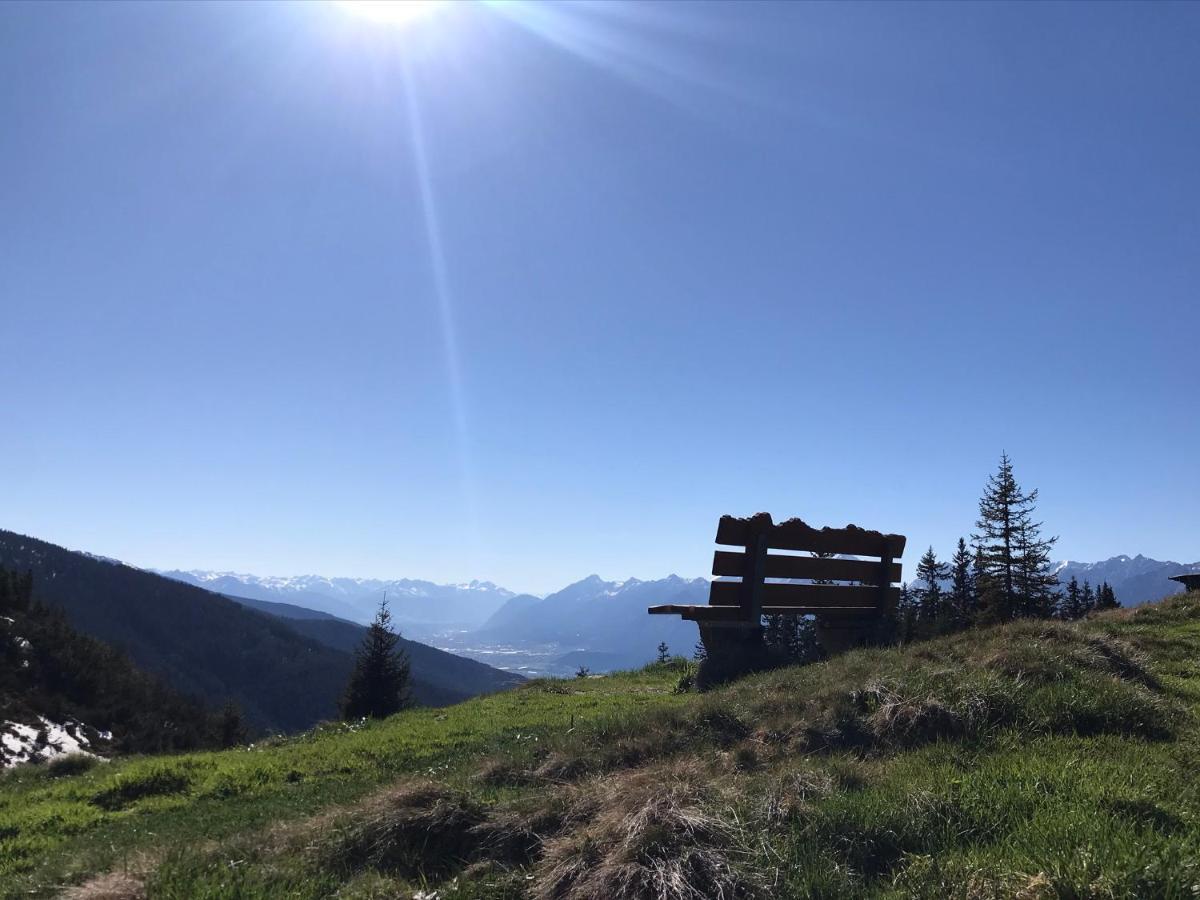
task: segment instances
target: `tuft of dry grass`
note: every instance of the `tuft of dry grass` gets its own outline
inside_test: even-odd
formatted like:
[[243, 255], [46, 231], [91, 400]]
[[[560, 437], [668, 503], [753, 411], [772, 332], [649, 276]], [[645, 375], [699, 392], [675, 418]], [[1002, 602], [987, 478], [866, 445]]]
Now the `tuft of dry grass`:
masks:
[[323, 867], [337, 871], [351, 872], [370, 869], [416, 877], [436, 877], [454, 870], [476, 855], [480, 839], [476, 829], [486, 820], [482, 804], [467, 795], [430, 782], [409, 782], [384, 790], [346, 810], [313, 820], [309, 826], [309, 850]]
[[886, 684], [875, 684], [865, 690], [871, 697], [870, 705], [874, 708], [867, 718], [868, 729], [877, 743], [897, 746], [914, 746], [962, 733], [965, 726], [963, 715], [934, 696], [914, 696], [902, 694]]
[[740, 829], [715, 814], [702, 770], [694, 766], [675, 766], [613, 775], [592, 784], [575, 806], [581, 821], [578, 826], [548, 843], [532, 889], [535, 900], [589, 900], [600, 897], [612, 900], [737, 900], [757, 895], [753, 879], [739, 870], [732, 860], [742, 854]]
[[544, 760], [534, 773], [536, 779], [551, 783], [562, 784], [575, 781], [588, 774], [589, 766], [585, 759], [581, 756], [558, 752], [553, 752]]
[[528, 768], [508, 759], [500, 758], [493, 758], [484, 761], [471, 778], [473, 782], [490, 787], [521, 787], [535, 785], [541, 780], [537, 774]]
[[762, 797], [759, 808], [760, 815], [766, 825], [771, 826], [796, 822], [807, 814], [815, 803], [833, 794], [838, 788], [838, 782], [833, 776], [825, 773], [802, 770], [772, 781]]

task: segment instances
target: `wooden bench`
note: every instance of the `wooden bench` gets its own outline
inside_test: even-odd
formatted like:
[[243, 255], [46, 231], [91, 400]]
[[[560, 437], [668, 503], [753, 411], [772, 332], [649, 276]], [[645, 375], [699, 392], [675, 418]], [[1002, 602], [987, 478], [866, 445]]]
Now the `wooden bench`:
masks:
[[[720, 666], [731, 669], [753, 668], [755, 658], [764, 658], [761, 620], [764, 615], [815, 615], [818, 637], [826, 653], [832, 654], [862, 643], [898, 602], [902, 556], [907, 538], [851, 526], [841, 529], [816, 529], [795, 518], [776, 524], [766, 512], [748, 518], [720, 517], [715, 543], [741, 547], [739, 551], [716, 550], [712, 573], [720, 578], [736, 577], [741, 580], [715, 580], [711, 585], [708, 605], [664, 605], [648, 607], [649, 614], [673, 614], [697, 622], [709, 659], [721, 658]], [[822, 554], [803, 556], [769, 552], [773, 550]], [[784, 579], [808, 582], [790, 584]]]

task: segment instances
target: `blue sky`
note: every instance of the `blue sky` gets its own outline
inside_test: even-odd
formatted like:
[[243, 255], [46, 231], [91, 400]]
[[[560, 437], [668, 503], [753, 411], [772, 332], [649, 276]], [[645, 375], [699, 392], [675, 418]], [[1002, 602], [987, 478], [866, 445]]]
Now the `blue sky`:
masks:
[[7, 4], [0, 5], [0, 309], [3, 319], [3, 527], [147, 566], [494, 581], [519, 590], [548, 591], [592, 572], [611, 577], [707, 573], [717, 516], [767, 510], [820, 525], [853, 522], [909, 535], [909, 566], [928, 543], [945, 552], [971, 528], [980, 487], [1007, 449], [1023, 484], [1041, 489], [1040, 513], [1064, 557], [1086, 560], [1131, 553], [1198, 560], [1200, 410], [1196, 342], [1200, 329], [1200, 5], [1098, 4], [452, 6], [397, 29], [371, 23], [334, 4]]

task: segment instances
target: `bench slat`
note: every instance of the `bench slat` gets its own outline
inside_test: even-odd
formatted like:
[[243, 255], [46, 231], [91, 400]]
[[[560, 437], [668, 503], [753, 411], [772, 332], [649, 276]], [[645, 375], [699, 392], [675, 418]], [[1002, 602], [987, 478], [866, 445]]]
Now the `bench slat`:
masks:
[[[840, 581], [861, 581], [876, 585], [882, 564], [878, 561], [788, 556], [768, 553], [765, 565], [765, 578], [826, 579]], [[746, 565], [744, 552], [717, 550], [714, 555], [713, 576], [742, 576]], [[894, 562], [890, 567], [890, 582], [899, 582], [902, 577], [902, 565]]]
[[[879, 587], [870, 586], [794, 584], [764, 584], [762, 588], [762, 606], [783, 608], [808, 607], [815, 609], [839, 607], [879, 610], [881, 591]], [[738, 582], [717, 582], [710, 584], [710, 606], [735, 606], [740, 603], [742, 584]], [[888, 588], [888, 601], [893, 604], [899, 600], [899, 588]]]
[[845, 555], [882, 557], [886, 555], [896, 558], [902, 557], [906, 539], [903, 535], [884, 534], [851, 526], [841, 529], [815, 529], [798, 519], [791, 519], [776, 525], [766, 513], [749, 518], [720, 517], [716, 538], [716, 544], [747, 546], [756, 534], [763, 533], [767, 536], [769, 549], [825, 552]]

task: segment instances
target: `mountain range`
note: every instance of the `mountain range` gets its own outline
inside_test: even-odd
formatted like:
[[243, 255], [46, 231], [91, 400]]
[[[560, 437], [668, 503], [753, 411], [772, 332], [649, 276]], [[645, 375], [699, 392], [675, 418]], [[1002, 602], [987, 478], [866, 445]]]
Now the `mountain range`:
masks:
[[[480, 659], [518, 669], [536, 645], [540, 662], [527, 670], [564, 674], [583, 664], [597, 671], [637, 666], [653, 658], [661, 641], [675, 654], [690, 654], [698, 636], [695, 625], [675, 618], [646, 616], [646, 606], [665, 603], [707, 603], [709, 579], [672, 576], [662, 579], [608, 581], [594, 574], [545, 597], [516, 593], [486, 581], [441, 585], [414, 579], [369, 579], [314, 576], [277, 577], [196, 570], [153, 573], [103, 558], [73, 552], [9, 532], [0, 532], [0, 565], [34, 570], [41, 596], [65, 610], [75, 628], [125, 650], [136, 663], [187, 694], [219, 704], [231, 696], [242, 706], [249, 721], [260, 727], [295, 730], [336, 714], [336, 700], [352, 664], [352, 653], [384, 595], [405, 635], [434, 640], [459, 656], [410, 639], [402, 642], [413, 663], [414, 693], [423, 704], [445, 704], [520, 683], [521, 677], [475, 661]], [[1181, 590], [1168, 576], [1200, 570], [1200, 563], [1182, 564], [1139, 556], [1119, 556], [1096, 563], [1059, 562], [1054, 569], [1064, 584], [1071, 576], [1094, 583], [1109, 582], [1123, 606], [1137, 605]]]
[[659, 643], [664, 641], [675, 654], [690, 655], [699, 635], [695, 624], [671, 617], [649, 617], [645, 611], [649, 605], [669, 603], [692, 604], [708, 603], [709, 580], [702, 578], [688, 579], [675, 575], [656, 581], [641, 581], [633, 578], [622, 581], [606, 581], [594, 574], [542, 599], [523, 594], [513, 597], [475, 632], [476, 638], [499, 643], [557, 643], [567, 651], [588, 651], [604, 661], [595, 667], [609, 669], [642, 665], [654, 658]]
[[515, 594], [490, 582], [474, 581], [463, 584], [441, 585], [426, 581], [410, 579], [388, 580], [307, 575], [284, 577], [195, 570], [190, 571], [170, 570], [158, 574], [221, 594], [257, 600], [279, 602], [320, 611], [347, 620], [364, 623], [372, 619], [382, 599], [386, 597], [394, 621], [402, 627], [438, 625], [470, 628], [481, 624]]
[[1133, 557], [1123, 555], [1093, 563], [1063, 561], [1056, 564], [1054, 570], [1063, 585], [1074, 576], [1081, 585], [1086, 579], [1094, 586], [1107, 581], [1112, 588], [1122, 606], [1136, 606], [1184, 591], [1183, 586], [1169, 579], [1174, 575], [1200, 572], [1200, 562], [1185, 564], [1169, 561], [1159, 561], [1139, 554]]
[[[599, 671], [641, 664], [653, 657], [661, 640], [677, 653], [689, 654], [698, 637], [695, 625], [670, 617], [648, 617], [645, 608], [656, 603], [707, 603], [708, 579], [674, 577], [650, 581], [631, 579], [610, 582], [594, 574], [545, 597], [514, 593], [485, 581], [445, 586], [411, 579], [380, 580], [310, 576], [283, 578], [199, 571], [163, 573], [240, 599], [291, 605], [287, 618], [296, 619], [296, 608], [306, 608], [344, 620], [367, 621], [385, 590], [396, 618], [406, 632], [488, 661], [521, 662], [520, 649], [551, 645], [556, 649], [537, 670], [562, 673], [580, 664]], [[1062, 560], [1053, 567], [1064, 585], [1072, 576], [1098, 584], [1107, 580], [1121, 603], [1131, 607], [1181, 590], [1168, 576], [1200, 569], [1200, 563], [1182, 564], [1139, 556], [1119, 556], [1093, 564]], [[294, 627], [329, 636], [341, 629], [338, 639], [345, 647], [352, 638], [346, 624], [291, 621]]]

